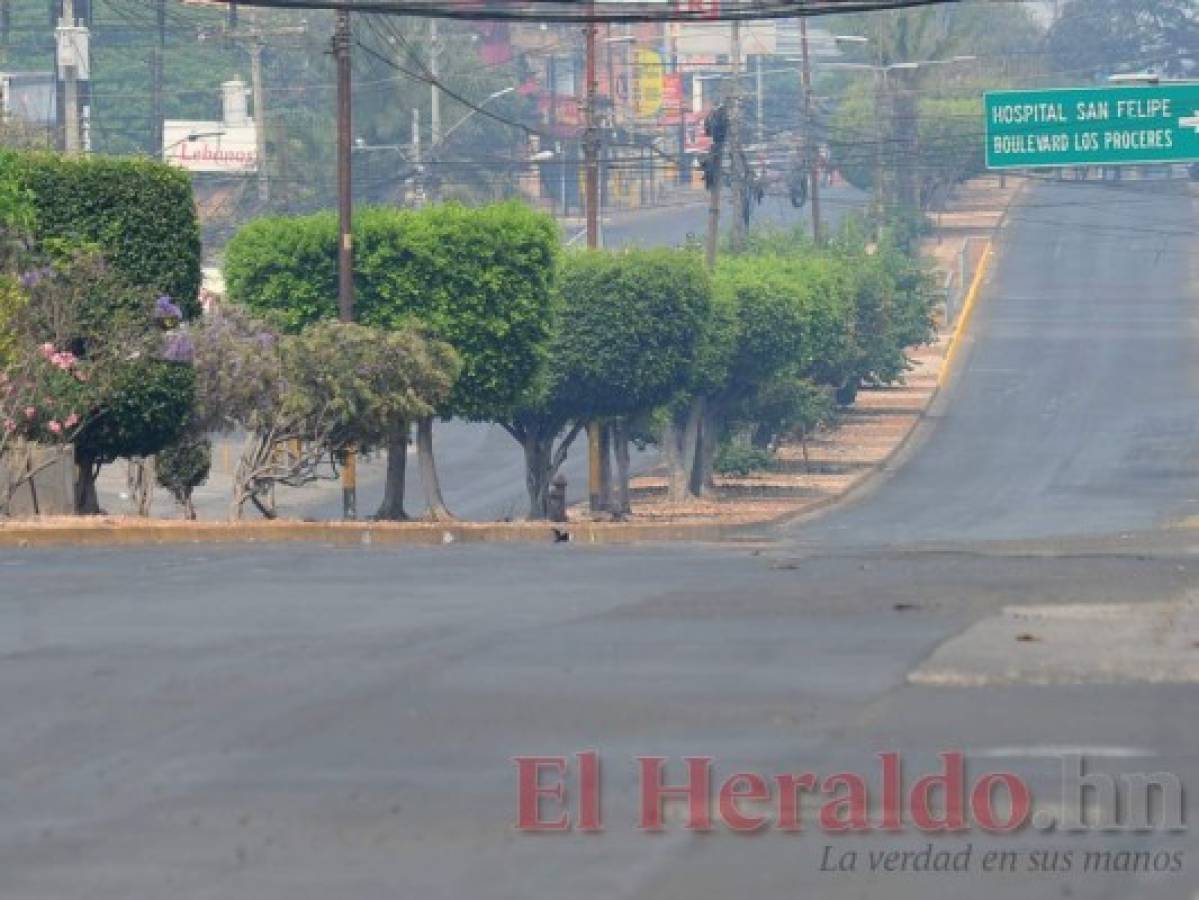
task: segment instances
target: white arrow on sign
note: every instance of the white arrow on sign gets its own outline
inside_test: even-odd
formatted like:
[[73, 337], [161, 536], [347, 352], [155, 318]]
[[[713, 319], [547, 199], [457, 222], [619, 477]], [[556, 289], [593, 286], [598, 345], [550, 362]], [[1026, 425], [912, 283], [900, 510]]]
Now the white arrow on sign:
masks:
[[1179, 124], [1180, 128], [1194, 128], [1197, 134], [1199, 134], [1199, 110], [1195, 110], [1193, 117], [1184, 117], [1179, 119]]

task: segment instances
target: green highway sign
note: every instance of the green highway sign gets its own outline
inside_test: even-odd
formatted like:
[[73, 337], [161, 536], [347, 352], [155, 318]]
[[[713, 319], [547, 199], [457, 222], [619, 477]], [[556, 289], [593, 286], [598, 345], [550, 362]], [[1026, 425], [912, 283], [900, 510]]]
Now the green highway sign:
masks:
[[1117, 165], [1199, 161], [1199, 83], [1029, 91], [990, 92], [985, 95], [986, 135], [986, 162], [989, 169], [1091, 165]]

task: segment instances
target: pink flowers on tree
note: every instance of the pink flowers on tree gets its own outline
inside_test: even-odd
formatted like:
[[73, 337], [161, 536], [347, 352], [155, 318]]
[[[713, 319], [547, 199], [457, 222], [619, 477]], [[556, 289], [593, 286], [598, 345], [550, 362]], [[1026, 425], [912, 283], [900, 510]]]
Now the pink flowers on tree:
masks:
[[74, 373], [78, 360], [76, 356], [68, 350], [58, 351], [52, 343], [46, 342], [39, 349], [43, 358], [62, 371]]
[[0, 375], [0, 445], [14, 439], [57, 442], [72, 439], [83, 422], [79, 404], [85, 401], [82, 391], [88, 376], [84, 363], [70, 350], [60, 349], [50, 341], [37, 347], [24, 364]]

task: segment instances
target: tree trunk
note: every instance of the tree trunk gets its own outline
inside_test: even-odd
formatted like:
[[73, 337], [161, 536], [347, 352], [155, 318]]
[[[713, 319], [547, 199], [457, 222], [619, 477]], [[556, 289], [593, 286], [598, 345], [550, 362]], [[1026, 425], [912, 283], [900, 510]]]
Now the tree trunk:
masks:
[[433, 447], [433, 416], [423, 417], [418, 421], [417, 438], [418, 462], [427, 505], [428, 517], [434, 521], [446, 521], [454, 518], [448, 509], [442, 496], [439, 480], [436, 468]]
[[128, 460], [127, 467], [127, 485], [134, 510], [136, 515], [144, 518], [149, 517], [152, 505], [155, 482], [155, 462], [154, 457], [143, 457]]
[[662, 428], [659, 438], [659, 443], [663, 461], [667, 469], [668, 482], [667, 497], [672, 502], [679, 502], [686, 495], [686, 488], [689, 478], [682, 466], [680, 447], [680, 433], [673, 414], [668, 414]]
[[665, 452], [669, 473], [668, 499], [672, 502], [683, 502], [691, 496], [692, 479], [695, 466], [700, 425], [706, 404], [703, 397], [692, 398], [687, 410], [685, 422], [680, 430], [679, 423], [670, 416], [663, 432], [662, 446]]
[[185, 519], [189, 521], [196, 521], [197, 515], [191, 489], [188, 489], [182, 499], [182, 505]]
[[98, 515], [102, 513], [99, 505], [96, 487], [96, 480], [99, 474], [100, 466], [93, 458], [77, 449], [76, 458], [77, 478], [75, 496], [75, 509], [77, 515]]
[[230, 519], [240, 521], [243, 517], [245, 504], [249, 502], [250, 496], [254, 489], [254, 474], [260, 471], [263, 465], [269, 461], [273, 439], [267, 434], [255, 432], [248, 434], [237, 463], [233, 479], [233, 489], [230, 508]]
[[692, 494], [697, 497], [703, 497], [714, 485], [714, 465], [723, 429], [723, 419], [715, 404], [707, 404], [698, 431], [695, 462], [692, 470], [690, 489]]
[[614, 512], [612, 476], [612, 425], [608, 422], [602, 422], [598, 424], [600, 439], [600, 511], [605, 512]]
[[773, 437], [771, 429], [760, 423], [753, 426], [751, 433], [750, 443], [752, 447], [759, 450], [768, 451]]
[[533, 521], [545, 520], [548, 516], [548, 493], [554, 468], [551, 464], [553, 438], [545, 439], [540, 436], [538, 430], [534, 428], [526, 432], [522, 444], [524, 453], [526, 472], [526, 484], [529, 500], [528, 520]]
[[406, 466], [409, 443], [409, 428], [407, 423], [402, 423], [388, 436], [387, 457], [387, 466], [384, 496], [380, 507], [376, 514], [377, 520], [390, 521], [405, 521], [409, 519], [404, 507], [406, 483]]
[[612, 432], [612, 444], [616, 470], [616, 486], [615, 501], [612, 508], [615, 513], [620, 516], [626, 516], [631, 513], [629, 477], [630, 479], [630, 464], [628, 424], [624, 417], [614, 421], [611, 426]]

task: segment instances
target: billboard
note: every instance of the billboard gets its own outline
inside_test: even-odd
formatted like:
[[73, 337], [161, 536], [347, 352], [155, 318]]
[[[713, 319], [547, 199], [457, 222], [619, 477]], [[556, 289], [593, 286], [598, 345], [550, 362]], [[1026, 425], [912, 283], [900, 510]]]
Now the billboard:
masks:
[[163, 132], [163, 158], [165, 162], [198, 173], [246, 174], [258, 171], [257, 139], [253, 122], [234, 124], [216, 121], [165, 120]]
[[637, 118], [651, 118], [657, 115], [662, 106], [664, 83], [664, 63], [661, 54], [653, 50], [637, 49], [635, 59], [636, 70], [634, 103]]

